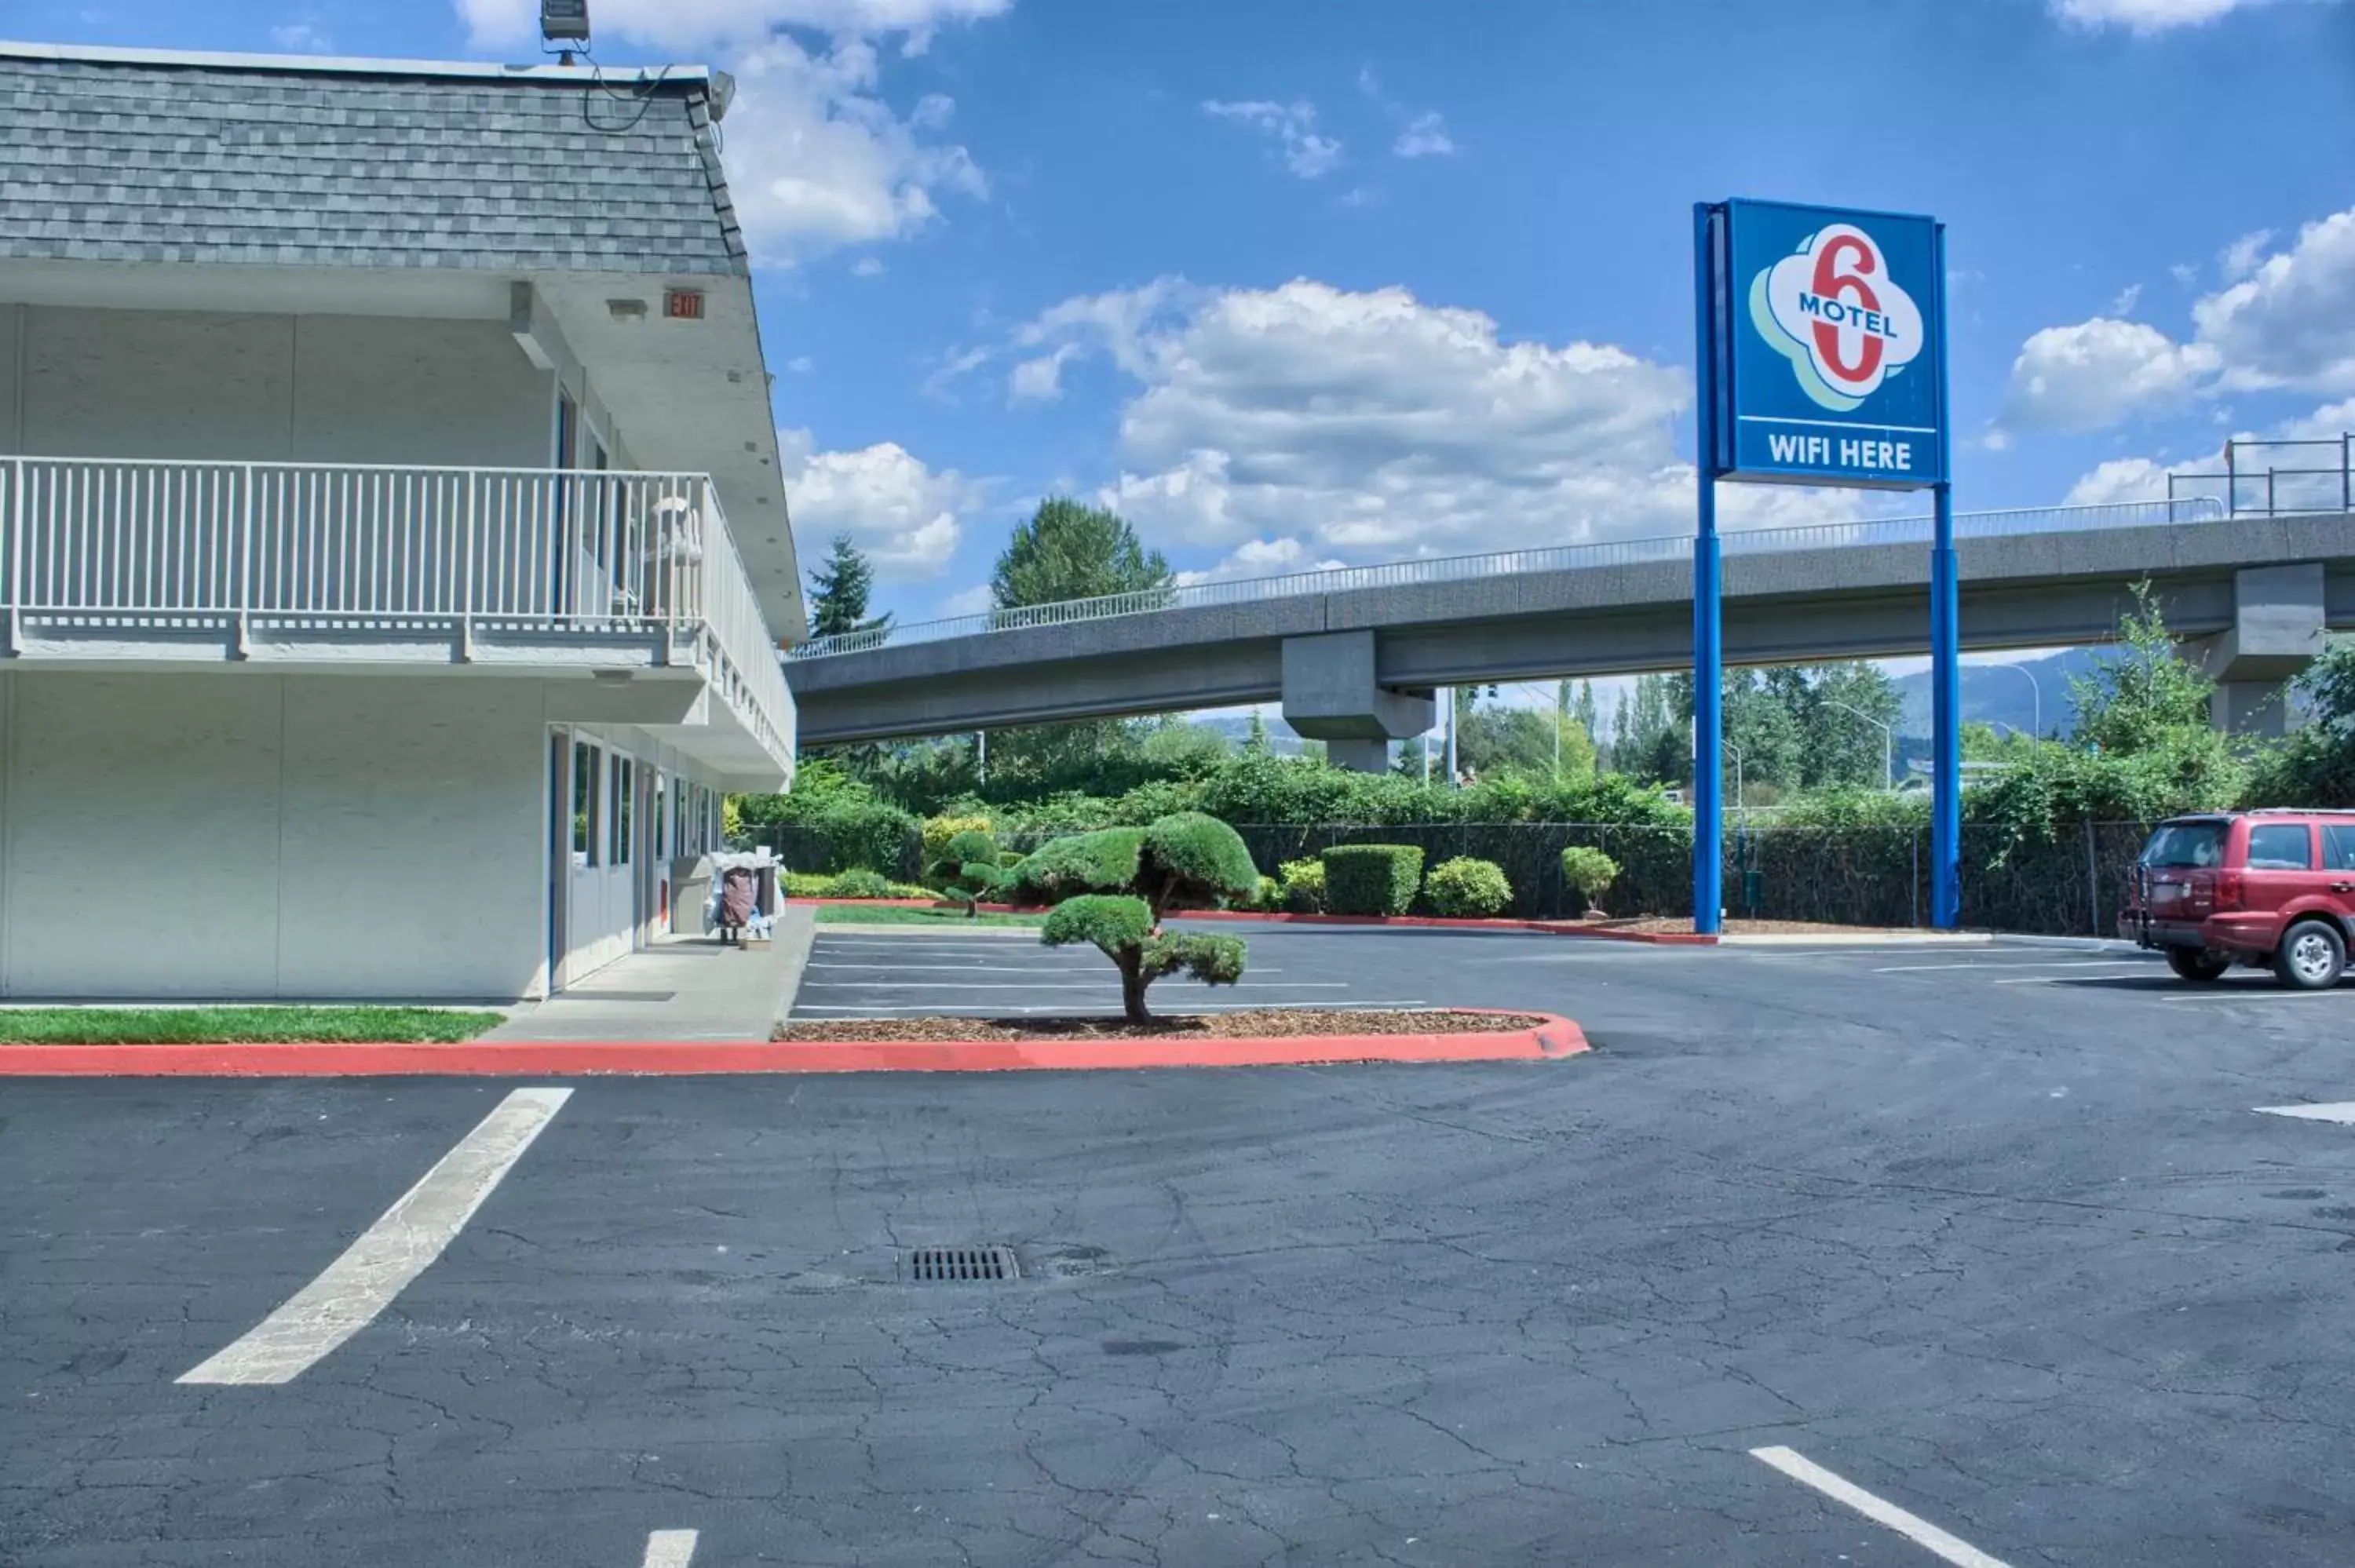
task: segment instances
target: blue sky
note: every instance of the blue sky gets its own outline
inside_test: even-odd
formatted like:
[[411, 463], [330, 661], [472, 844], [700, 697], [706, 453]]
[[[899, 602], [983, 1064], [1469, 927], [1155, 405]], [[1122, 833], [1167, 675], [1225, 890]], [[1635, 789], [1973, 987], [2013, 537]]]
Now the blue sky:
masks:
[[[2355, 429], [2355, 5], [2319, 0], [591, 0], [602, 61], [708, 60], [740, 77], [725, 156], [754, 241], [761, 304], [805, 557], [848, 530], [883, 567], [879, 604], [910, 620], [970, 607], [1010, 524], [1049, 491], [1110, 498], [1183, 568], [1230, 575], [1689, 530], [1690, 203], [1732, 194], [1932, 212], [1948, 222], [1959, 507], [2163, 495], [2165, 466], [2202, 467], [2225, 435]], [[207, 48], [507, 58], [534, 57], [533, 1], [16, 0], [2, 26], [19, 37]], [[1733, 525], [1851, 515], [1854, 493], [1747, 490], [1723, 502]]]

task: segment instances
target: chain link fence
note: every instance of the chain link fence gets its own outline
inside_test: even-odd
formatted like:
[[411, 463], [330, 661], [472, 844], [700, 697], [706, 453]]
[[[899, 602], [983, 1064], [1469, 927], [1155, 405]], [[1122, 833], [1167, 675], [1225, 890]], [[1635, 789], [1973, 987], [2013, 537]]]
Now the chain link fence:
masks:
[[[1581, 912], [1561, 874], [1561, 853], [1572, 845], [1600, 849], [1619, 863], [1622, 874], [1600, 903], [1614, 916], [1689, 914], [1692, 835], [1689, 829], [1603, 824], [1513, 822], [1396, 825], [1319, 824], [1236, 824], [1263, 874], [1340, 843], [1398, 843], [1423, 849], [1426, 870], [1444, 860], [1466, 855], [1497, 863], [1514, 890], [1509, 914], [1523, 918], [1567, 918]], [[1723, 881], [1727, 912], [1732, 917], [1897, 928], [1928, 924], [1930, 855], [1927, 830], [1899, 826], [1832, 828], [1742, 825], [1727, 834]], [[1962, 921], [1966, 927], [2044, 935], [2113, 936], [2131, 868], [2147, 836], [2147, 823], [2115, 822], [2058, 826], [2048, 838], [2018, 840], [2002, 829], [1964, 826]], [[742, 833], [741, 848], [767, 843], [791, 871], [837, 871], [840, 848], [807, 824], [773, 824]], [[911, 831], [894, 865], [874, 867], [897, 880], [914, 881], [920, 874], [921, 840]], [[1010, 831], [997, 834], [1002, 848], [1026, 853], [1058, 833]]]

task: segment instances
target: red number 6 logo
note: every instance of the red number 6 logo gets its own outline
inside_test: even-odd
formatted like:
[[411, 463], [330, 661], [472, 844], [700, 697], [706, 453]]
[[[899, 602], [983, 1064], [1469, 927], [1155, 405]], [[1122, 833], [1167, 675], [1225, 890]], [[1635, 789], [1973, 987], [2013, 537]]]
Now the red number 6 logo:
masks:
[[[1867, 312], [1880, 312], [1880, 298], [1865, 279], [1878, 270], [1878, 259], [1870, 244], [1855, 234], [1839, 234], [1828, 240], [1816, 255], [1812, 279], [1813, 291], [1826, 300], [1841, 301]], [[1843, 355], [1840, 328], [1835, 323], [1819, 320], [1811, 324], [1817, 351], [1824, 365], [1839, 379], [1859, 385], [1871, 377], [1879, 365], [1884, 345], [1878, 335], [1859, 330], [1857, 335], [1858, 355], [1852, 363]], [[1853, 252], [1856, 263], [1852, 272], [1838, 270], [1844, 253]]]

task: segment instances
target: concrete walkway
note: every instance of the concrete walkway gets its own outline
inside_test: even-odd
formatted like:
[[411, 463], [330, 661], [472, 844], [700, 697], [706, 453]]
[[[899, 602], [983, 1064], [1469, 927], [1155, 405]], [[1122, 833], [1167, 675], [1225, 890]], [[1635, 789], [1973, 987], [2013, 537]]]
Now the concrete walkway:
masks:
[[810, 908], [788, 905], [778, 919], [773, 947], [763, 952], [719, 945], [715, 937], [670, 938], [616, 961], [547, 1001], [517, 1004], [504, 1023], [477, 1038], [492, 1042], [605, 1041], [767, 1041], [775, 1023], [784, 1017], [799, 987], [815, 930]]

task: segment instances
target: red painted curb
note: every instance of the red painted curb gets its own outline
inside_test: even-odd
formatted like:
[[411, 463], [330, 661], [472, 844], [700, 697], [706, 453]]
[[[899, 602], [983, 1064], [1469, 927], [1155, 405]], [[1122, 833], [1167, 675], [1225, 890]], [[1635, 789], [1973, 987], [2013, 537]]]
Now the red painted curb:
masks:
[[[1209, 910], [1170, 910], [1168, 917], [1176, 919], [1485, 930], [1526, 931], [1652, 945], [1710, 946], [1719, 943], [1716, 935], [1684, 932], [1650, 933], [1593, 927], [1574, 922], [1509, 918], [1485, 918], [1412, 916], [1386, 916], [1221, 909]], [[928, 908], [949, 907], [932, 901], [914, 899], [856, 899], [830, 898], [794, 899], [795, 903]], [[986, 903], [977, 906], [983, 913], [1046, 914], [1045, 908]]]
[[1241, 1066], [1355, 1062], [1459, 1062], [1554, 1059], [1591, 1049], [1578, 1023], [1558, 1015], [1540, 1014], [1546, 1022], [1529, 1029], [1496, 1033], [1088, 1041], [1039, 1040], [970, 1042], [751, 1043], [666, 1042], [39, 1045], [0, 1047], [0, 1076], [261, 1076], [710, 1075]]

